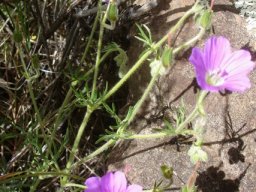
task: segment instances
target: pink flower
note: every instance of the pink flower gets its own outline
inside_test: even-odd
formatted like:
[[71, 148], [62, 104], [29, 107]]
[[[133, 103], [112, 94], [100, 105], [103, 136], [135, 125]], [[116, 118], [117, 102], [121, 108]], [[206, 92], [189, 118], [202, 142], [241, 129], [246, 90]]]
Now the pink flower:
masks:
[[202, 51], [198, 48], [193, 48], [192, 53], [189, 60], [194, 66], [198, 85], [204, 90], [215, 92], [220, 91], [226, 90], [238, 92], [242, 92], [251, 87], [250, 81], [247, 75], [254, 69], [255, 63], [251, 61], [251, 56], [249, 52], [245, 50], [239, 50], [232, 52], [230, 44], [228, 40], [221, 36], [219, 37], [212, 37], [206, 41], [205, 47]]
[[87, 187], [88, 188], [84, 191], [87, 192], [142, 192], [142, 187], [138, 185], [127, 185], [127, 181], [124, 173], [119, 171], [115, 171], [117, 172], [109, 172], [102, 177], [92, 177], [88, 178], [85, 182], [85, 184]]

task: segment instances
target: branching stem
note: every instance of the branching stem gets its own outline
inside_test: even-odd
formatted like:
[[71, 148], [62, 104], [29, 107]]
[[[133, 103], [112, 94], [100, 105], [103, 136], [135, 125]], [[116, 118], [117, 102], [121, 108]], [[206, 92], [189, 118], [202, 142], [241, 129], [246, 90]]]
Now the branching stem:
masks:
[[[110, 97], [129, 79], [131, 75], [137, 71], [138, 69], [153, 52], [162, 46], [162, 45], [168, 38], [169, 34], [174, 34], [184, 23], [187, 18], [198, 11], [197, 4], [199, 3], [195, 3], [195, 5], [189, 10], [185, 13], [173, 28], [157, 43], [153, 45], [152, 49], [151, 49], [144, 53], [141, 57], [134, 65], [124, 76], [108, 93], [101, 98], [101, 100], [96, 103], [94, 107], [97, 108]], [[90, 160], [101, 153], [106, 150], [120, 140], [114, 140], [112, 139], [110, 140], [95, 151], [78, 162], [73, 165], [72, 168], [75, 167], [80, 164], [86, 162]], [[138, 110], [141, 105], [147, 96], [154, 84], [154, 83], [157, 76], [152, 78], [145, 92], [135, 107], [134, 113], [132, 114], [125, 127], [120, 127], [118, 131], [125, 129], [133, 119], [137, 113]], [[163, 135], [161, 135], [156, 136], [159, 137]], [[185, 125], [182, 125], [182, 129], [183, 127]]]

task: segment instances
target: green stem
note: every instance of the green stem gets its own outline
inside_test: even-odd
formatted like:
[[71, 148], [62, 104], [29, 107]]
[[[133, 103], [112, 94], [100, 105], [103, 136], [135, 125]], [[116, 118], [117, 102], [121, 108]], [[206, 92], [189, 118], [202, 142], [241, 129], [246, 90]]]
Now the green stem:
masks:
[[99, 148], [97, 149], [93, 152], [78, 162], [74, 163], [72, 166], [72, 168], [76, 167], [81, 164], [84, 163], [88, 162], [89, 161], [95, 157], [111, 147], [112, 146], [117, 142], [120, 140], [115, 140], [111, 139], [108, 141], [103, 145]]
[[67, 185], [66, 183], [64, 187], [74, 187], [84, 189], [88, 188], [84, 185], [73, 183], [67, 183]]
[[[158, 132], [160, 133], [144, 134], [137, 134], [130, 136], [124, 139], [149, 139], [160, 138], [173, 136], [177, 135], [177, 133], [171, 132], [167, 133], [169, 132]], [[189, 129], [185, 130], [182, 130], [182, 134], [185, 135], [183, 134], [189, 135], [193, 135], [195, 134], [193, 130], [188, 130]]]
[[[107, 9], [100, 24], [99, 38], [97, 48], [97, 53], [95, 66], [94, 71], [93, 83], [91, 95], [91, 99], [95, 100], [94, 99], [94, 95], [95, 96], [97, 80], [99, 71], [99, 67], [101, 59], [101, 53], [102, 45], [104, 30], [104, 23], [106, 22], [107, 18], [107, 14], [109, 7], [110, 4], [109, 4]], [[99, 2], [98, 7], [98, 11], [100, 15], [101, 13], [102, 5], [100, 0]]]
[[205, 30], [204, 28], [200, 28], [200, 30], [198, 34], [197, 35], [186, 42], [178, 47], [174, 49], [173, 53], [174, 55], [181, 51], [182, 50], [183, 50], [189, 47], [195, 43], [201, 38], [203, 38], [201, 37], [205, 34]]
[[[76, 152], [77, 154], [79, 143], [83, 134], [85, 128], [88, 122], [93, 111], [93, 109], [89, 106], [87, 106], [87, 110], [83, 120], [80, 126], [77, 134], [72, 148], [70, 154], [68, 161], [66, 165], [65, 173], [66, 172], [67, 174], [70, 170], [70, 169], [75, 157]], [[62, 185], [65, 185], [67, 182], [67, 176], [65, 176], [62, 181]]]
[[125, 128], [129, 126], [129, 125], [133, 120], [136, 115], [144, 102], [148, 96], [153, 87], [155, 82], [159, 76], [160, 75], [159, 72], [162, 66], [163, 65], [159, 65], [159, 66], [153, 77], [151, 79], [148, 85], [139, 101], [137, 102], [127, 123]]
[[[82, 56], [80, 63], [82, 63], [85, 59], [89, 50], [93, 37], [95, 33], [96, 29], [100, 14], [100, 11], [97, 11], [97, 14], [94, 21], [91, 33], [90, 34], [87, 45], [86, 46], [85, 50]], [[99, 3], [99, 6], [101, 6], [101, 3]], [[98, 10], [100, 10], [99, 8]]]
[[49, 178], [50, 177], [56, 177], [67, 176], [74, 179], [78, 180], [83, 181], [84, 179], [78, 176], [74, 175], [68, 174], [64, 172], [56, 171], [58, 172], [40, 172], [32, 171], [34, 172], [28, 171], [24, 171], [20, 172], [11, 173], [4, 175], [4, 178], [1, 178], [0, 183], [1, 184], [3, 184], [12, 181], [26, 178], [25, 179], [29, 178], [34, 177], [44, 176]]
[[[113, 51], [107, 51], [101, 58], [100, 63], [101, 63], [113, 52], [115, 52]], [[116, 51], [120, 51], [118, 49], [114, 50]]]
[[158, 132], [160, 133], [146, 134], [136, 134], [128, 137], [127, 139], [150, 139], [157, 138], [161, 138], [169, 136], [174, 135], [172, 132], [172, 134], [165, 132]]

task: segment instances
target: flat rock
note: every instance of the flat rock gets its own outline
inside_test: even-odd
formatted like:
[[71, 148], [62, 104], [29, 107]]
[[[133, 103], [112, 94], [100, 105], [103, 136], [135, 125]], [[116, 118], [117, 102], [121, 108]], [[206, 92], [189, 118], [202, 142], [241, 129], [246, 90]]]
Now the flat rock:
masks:
[[[205, 99], [205, 108], [208, 120], [206, 127], [204, 150], [208, 153], [209, 159], [206, 163], [202, 163], [198, 172], [196, 183], [201, 192], [233, 192], [237, 191], [246, 192], [256, 191], [256, 150], [255, 146], [256, 142], [256, 103], [255, 99], [256, 91], [256, 72], [254, 71], [250, 77], [252, 84], [252, 88], [243, 94], [239, 94], [235, 93], [223, 95], [216, 93], [212, 93]], [[119, 144], [112, 152], [108, 161], [109, 169], [124, 169], [130, 166], [130, 170], [127, 174], [130, 181], [141, 185], [146, 189], [152, 189], [155, 180], [160, 182], [161, 178], [160, 166], [165, 164], [173, 167], [175, 172], [173, 187], [178, 189], [186, 183], [194, 168], [187, 154], [187, 152], [191, 144], [190, 140], [181, 141], [176, 138], [165, 138], [161, 139], [153, 139], [126, 141]], [[136, 119], [130, 128], [135, 131], [142, 134], [151, 133], [152, 129], [163, 125], [163, 119], [172, 117], [176, 108], [181, 105], [181, 97], [185, 105], [187, 114], [191, 111], [195, 105], [196, 91], [195, 74], [192, 66], [187, 60], [188, 56], [186, 53], [178, 59], [172, 69], [165, 75], [160, 78], [157, 83]], [[249, 45], [255, 44], [255, 42], [248, 34], [245, 27], [245, 21], [238, 14], [233, 12], [230, 1], [216, 1], [216, 8], [213, 19], [213, 26], [215, 35], [222, 35], [229, 39], [232, 45], [236, 49], [245, 48], [249, 49]], [[143, 21], [149, 25], [155, 39], [161, 38], [184, 12], [195, 2], [191, 0], [184, 1], [174, 0], [173, 1], [163, 0], [153, 12], [152, 16], [148, 16]], [[130, 80], [130, 90], [134, 98], [138, 98], [147, 84], [150, 77], [148, 68], [144, 65], [142, 69]], [[198, 28], [189, 20], [178, 37], [176, 44], [190, 38], [198, 32]], [[141, 44], [134, 40], [128, 53], [131, 65], [138, 57], [139, 49], [142, 50]], [[198, 42], [198, 46], [202, 46], [204, 41], [208, 38], [210, 34], [206, 34], [204, 39]]]

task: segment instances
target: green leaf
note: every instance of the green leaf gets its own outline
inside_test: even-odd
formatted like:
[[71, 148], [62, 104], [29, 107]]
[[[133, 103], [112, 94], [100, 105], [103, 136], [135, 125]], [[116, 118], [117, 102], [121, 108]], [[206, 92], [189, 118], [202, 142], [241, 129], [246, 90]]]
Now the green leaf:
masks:
[[104, 54], [108, 54], [112, 52], [116, 52], [115, 51], [119, 52], [117, 56], [113, 58], [115, 59], [114, 60], [119, 68], [119, 70], [118, 74], [121, 79], [125, 74], [126, 74], [128, 70], [128, 66], [126, 65], [128, 61], [128, 57], [125, 51], [121, 48], [120, 47], [119, 45], [115, 43], [112, 43], [108, 45], [103, 49], [103, 52], [107, 52]]
[[150, 29], [145, 25], [142, 25], [142, 27], [137, 24], [135, 25], [137, 26], [139, 31], [138, 36], [136, 36], [134, 37], [141, 41], [146, 45], [150, 47], [152, 47], [153, 42], [152, 41], [152, 37]]

